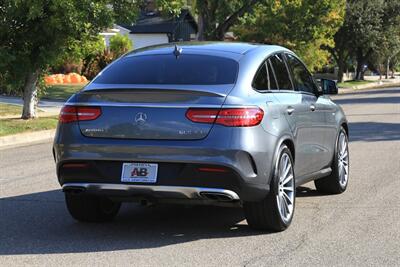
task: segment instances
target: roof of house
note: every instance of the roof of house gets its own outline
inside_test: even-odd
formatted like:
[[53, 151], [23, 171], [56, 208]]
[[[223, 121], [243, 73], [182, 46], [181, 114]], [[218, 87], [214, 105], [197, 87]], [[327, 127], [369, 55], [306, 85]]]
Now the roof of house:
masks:
[[197, 32], [197, 24], [189, 11], [184, 8], [178, 17], [162, 17], [159, 12], [152, 12], [146, 13], [141, 15], [134, 25], [127, 25], [121, 24], [121, 26], [131, 31], [129, 33], [173, 33], [178, 25], [180, 23], [185, 22], [189, 23]]

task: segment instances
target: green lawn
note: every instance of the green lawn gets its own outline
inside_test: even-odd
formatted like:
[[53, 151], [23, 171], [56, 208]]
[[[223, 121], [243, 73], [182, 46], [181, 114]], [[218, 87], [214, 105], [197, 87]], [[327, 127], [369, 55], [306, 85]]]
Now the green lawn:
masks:
[[375, 81], [359, 80], [349, 80], [351, 81], [347, 81], [339, 83], [338, 84], [339, 87], [351, 87], [355, 86], [368, 84], [373, 82]]
[[44, 99], [59, 100], [66, 100], [72, 95], [82, 89], [86, 84], [66, 84], [64, 85], [53, 85], [48, 88], [47, 89], [44, 95], [39, 96]]
[[22, 112], [22, 106], [9, 104], [0, 103], [0, 116], [1, 116], [20, 115]]
[[54, 129], [57, 125], [58, 121], [58, 116], [52, 117], [43, 117], [35, 119], [28, 120], [16, 119], [0, 119], [0, 136], [4, 136], [9, 135], [26, 132], [30, 132], [44, 130]]

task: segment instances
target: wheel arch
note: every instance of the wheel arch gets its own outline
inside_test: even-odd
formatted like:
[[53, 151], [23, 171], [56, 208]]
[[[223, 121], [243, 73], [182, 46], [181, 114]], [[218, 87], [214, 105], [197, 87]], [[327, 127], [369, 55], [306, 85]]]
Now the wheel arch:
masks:
[[287, 138], [283, 140], [279, 146], [279, 147], [283, 144], [287, 146], [290, 151], [292, 155], [293, 162], [295, 162], [295, 148], [294, 143], [292, 139]]
[[281, 146], [283, 145], [287, 146], [290, 151], [292, 155], [293, 163], [295, 164], [295, 144], [293, 139], [291, 135], [287, 134], [283, 134], [279, 139], [277, 139], [275, 147], [273, 153], [273, 157], [269, 170], [269, 174], [267, 174], [267, 184], [270, 184], [272, 178], [274, 174], [274, 170], [277, 162], [277, 158], [278, 158]]
[[341, 128], [342, 126], [346, 132], [347, 136], [349, 136], [349, 134], [348, 123], [346, 122], [342, 122], [341, 124]]

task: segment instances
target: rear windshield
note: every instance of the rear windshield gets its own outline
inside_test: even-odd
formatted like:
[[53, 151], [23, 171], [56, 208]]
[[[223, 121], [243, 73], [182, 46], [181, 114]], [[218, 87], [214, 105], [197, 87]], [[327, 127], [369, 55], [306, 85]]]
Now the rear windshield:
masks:
[[177, 58], [173, 55], [154, 55], [152, 56], [141, 56], [125, 57], [113, 64], [94, 80], [94, 83], [103, 84], [157, 84], [204, 85], [231, 84], [235, 84], [238, 71], [238, 63], [232, 59], [220, 57], [203, 55], [181, 55]]

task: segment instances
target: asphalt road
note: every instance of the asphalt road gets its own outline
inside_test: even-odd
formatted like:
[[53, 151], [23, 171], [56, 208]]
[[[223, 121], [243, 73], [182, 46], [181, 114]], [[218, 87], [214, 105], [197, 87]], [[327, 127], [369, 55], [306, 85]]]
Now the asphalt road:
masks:
[[344, 107], [350, 122], [350, 146], [351, 166], [348, 190], [344, 194], [325, 196], [317, 193], [312, 182], [299, 190], [295, 215], [292, 225], [287, 231], [280, 233], [257, 232], [249, 229], [240, 209], [229, 208], [168, 206], [144, 207], [133, 204], [126, 204], [114, 222], [106, 224], [79, 224], [68, 215], [56, 177], [50, 142], [0, 151], [0, 266], [36, 265], [84, 265], [181, 266], [208, 265], [212, 266], [233, 265], [259, 266], [289, 265], [392, 266], [400, 264], [400, 88], [352, 93], [336, 96], [335, 100]]

